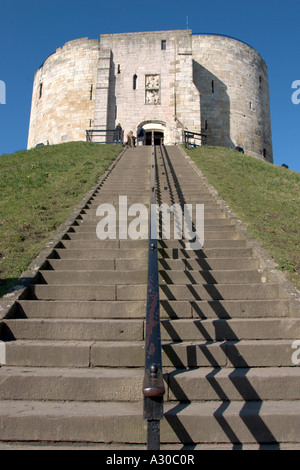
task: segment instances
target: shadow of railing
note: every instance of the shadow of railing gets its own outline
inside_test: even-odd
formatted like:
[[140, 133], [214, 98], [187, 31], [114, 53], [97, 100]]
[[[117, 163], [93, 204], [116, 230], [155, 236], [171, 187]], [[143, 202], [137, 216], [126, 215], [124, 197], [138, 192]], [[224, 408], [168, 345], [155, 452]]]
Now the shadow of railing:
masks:
[[[179, 415], [191, 402], [175, 377], [183, 373], [188, 373], [199, 367], [198, 355], [200, 350], [201, 355], [205, 358], [209, 369], [205, 378], [214, 392], [215, 398], [220, 400], [220, 404], [212, 415], [222, 430], [226, 441], [232, 444], [233, 449], [240, 449], [244, 446], [242, 440], [225, 415], [233, 401], [222, 387], [218, 380], [218, 376], [224, 367], [228, 368], [228, 378], [235, 388], [240, 398], [241, 405], [238, 415], [260, 448], [265, 444], [273, 444], [273, 448], [279, 448], [279, 443], [260, 415], [263, 401], [247, 377], [250, 370], [250, 366], [242, 355], [238, 347], [240, 340], [229, 324], [230, 314], [222, 304], [223, 296], [219, 290], [212, 270], [204, 250], [186, 252], [182, 251], [181, 255], [185, 254], [191, 259], [196, 259], [199, 264], [199, 270], [204, 270], [205, 283], [203, 287], [208, 293], [204, 299], [194, 287], [197, 283], [189, 269], [189, 261], [185, 259], [187, 281], [186, 286], [190, 294], [190, 304], [194, 314], [198, 314], [200, 320], [195, 319], [194, 323], [203, 337], [203, 343], [196, 345], [188, 344], [185, 363], [178, 355], [173, 345], [183, 340], [175, 329], [172, 324], [164, 322], [164, 327], [170, 335], [173, 341], [163, 346], [163, 351], [172, 365], [178, 369], [172, 375], [173, 380], [169, 383], [169, 387], [175, 398], [181, 401], [171, 409], [164, 416], [179, 440], [183, 445], [183, 449], [187, 446], [192, 450], [199, 442], [195, 441], [184, 425]], [[186, 204], [186, 201], [170, 157], [165, 147], [162, 153], [164, 171], [168, 185], [170, 200], [174, 203]], [[171, 318], [178, 318], [171, 305], [174, 301], [179, 300], [170, 288], [172, 282], [166, 271], [163, 275], [165, 283], [159, 286], [165, 297], [161, 302], [165, 310]], [[196, 301], [207, 300], [207, 297], [211, 298], [208, 302], [217, 320], [212, 320], [216, 333], [212, 336], [201, 320], [207, 319]], [[225, 364], [219, 362], [218, 357], [210, 350], [213, 344], [218, 344], [225, 356]], [[158, 174], [157, 178], [159, 203], [163, 203], [162, 188], [159, 187], [160, 179]], [[160, 252], [163, 257], [168, 242], [160, 239]], [[164, 257], [160, 262], [162, 268], [167, 269], [170, 259]], [[184, 240], [178, 240], [179, 245], [184, 246]], [[178, 250], [176, 259], [180, 259]]]

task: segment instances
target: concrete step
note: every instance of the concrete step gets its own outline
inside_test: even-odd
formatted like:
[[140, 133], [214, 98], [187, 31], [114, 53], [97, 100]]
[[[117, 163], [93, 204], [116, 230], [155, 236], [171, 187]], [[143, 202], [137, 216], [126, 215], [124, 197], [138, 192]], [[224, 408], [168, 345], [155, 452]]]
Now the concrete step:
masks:
[[186, 204], [191, 204], [194, 206], [197, 204], [204, 204], [204, 210], [207, 211], [214, 211], [214, 210], [223, 212], [223, 210], [220, 204], [211, 198], [207, 198], [204, 193], [200, 193], [196, 191], [189, 191], [191, 192], [184, 191], [182, 196], [172, 193], [170, 194], [170, 190], [166, 190], [158, 194], [158, 204], [160, 205], [162, 202], [171, 206], [175, 203], [179, 203], [182, 207]]
[[[272, 300], [280, 297], [280, 289], [278, 284], [223, 284], [213, 285], [209, 284], [199, 285], [195, 285], [191, 284], [187, 285], [160, 285], [160, 300], [186, 300], [188, 301], [201, 300], [263, 300], [267, 299]], [[145, 298], [146, 286], [125, 286], [119, 285], [117, 288], [117, 300], [140, 300]]]
[[[81, 250], [80, 249], [92, 250], [120, 248], [121, 249], [133, 249], [133, 247], [139, 248], [144, 247], [146, 250], [148, 246], [148, 239], [138, 240], [122, 240], [118, 241], [112, 240], [101, 240], [100, 239], [93, 241], [62, 240], [60, 244], [60, 248]], [[246, 248], [246, 240], [242, 239], [234, 240], [219, 239], [221, 240], [206, 240], [205, 242], [204, 249], [223, 248]], [[159, 241], [160, 249], [177, 249], [184, 249], [186, 243], [182, 240], [175, 240], [173, 241], [169, 240], [165, 242]]]
[[212, 369], [214, 368], [180, 369], [169, 372], [168, 377], [168, 400], [183, 401], [206, 401], [210, 400], [239, 401], [276, 400], [298, 400], [299, 396], [300, 374], [300, 368], [281, 367], [277, 368], [245, 368], [233, 369], [220, 368]]
[[195, 251], [182, 248], [158, 248], [159, 257], [166, 259], [195, 259], [218, 258], [234, 258], [245, 257], [249, 258], [253, 255], [253, 251], [251, 247], [241, 248], [228, 247], [209, 248], [208, 249], [206, 245], [203, 250], [199, 250]]
[[[146, 423], [142, 418], [142, 406], [135, 403], [126, 403], [112, 402], [108, 408], [107, 403], [90, 402], [82, 403], [79, 407], [77, 402], [54, 402], [50, 403], [38, 401], [8, 401], [1, 402], [0, 413], [0, 421], [3, 441], [97, 442], [106, 443], [142, 443], [146, 443]], [[266, 443], [275, 444], [280, 442], [289, 443], [300, 442], [300, 413], [297, 402], [285, 401], [248, 402], [245, 406], [243, 402], [236, 401], [225, 403], [218, 401], [202, 403], [173, 403], [166, 406], [165, 418], [161, 421], [161, 439], [163, 443], [173, 443], [192, 444], [204, 442], [209, 443]]]
[[54, 285], [82, 285], [84, 284], [92, 286], [102, 285], [136, 284], [137, 285], [147, 283], [147, 270], [139, 271], [123, 271], [119, 270], [117, 271], [112, 270], [102, 271], [56, 271], [48, 270], [50, 271], [40, 270], [37, 282], [40, 283], [44, 283]]
[[[82, 442], [54, 443], [44, 442], [40, 443], [16, 441], [12, 442], [0, 442], [0, 450], [6, 450], [25, 451], [29, 450], [34, 451], [38, 450], [53, 451], [53, 450], [60, 451], [88, 451], [115, 451], [119, 452], [126, 451], [143, 451], [147, 450], [147, 444], [111, 443], [80, 443]], [[166, 444], [162, 443], [160, 447], [162, 451], [169, 451], [177, 452], [181, 450], [192, 452], [197, 450], [214, 451], [244, 450], [253, 451], [263, 450], [261, 451], [279, 450], [292, 451], [300, 450], [300, 444], [290, 443], [261, 444], [257, 443], [243, 444], [234, 444], [230, 443], [226, 444], [221, 443], [207, 444], [195, 444], [185, 445], [180, 443]], [[183, 455], [182, 459], [188, 463], [189, 457]], [[196, 462], [197, 455], [196, 453], [194, 461]], [[175, 462], [179, 459], [175, 458]], [[193, 458], [191, 455], [190, 460]]]
[[62, 368], [34, 368], [2, 367], [1, 372], [0, 400], [38, 400], [61, 401], [76, 401], [80, 402], [93, 401], [104, 401], [108, 402], [115, 401], [119, 402], [142, 401], [142, 387], [144, 375], [144, 369], [119, 369], [96, 368], [82, 369], [78, 368], [74, 369]]
[[[277, 299], [267, 299], [263, 298], [260, 300], [255, 299], [245, 300], [225, 300], [199, 301], [191, 301], [192, 316], [195, 318], [209, 318], [213, 317], [222, 318], [250, 318], [281, 317], [286, 317], [291, 315], [290, 304], [289, 300]], [[178, 301], [165, 300], [161, 302], [165, 304], [165, 310], [171, 309], [176, 315], [177, 308], [176, 304]]]
[[[129, 341], [57, 341], [19, 340], [5, 343], [6, 347], [6, 366], [45, 367], [144, 367], [145, 356], [144, 341]], [[229, 341], [179, 342], [163, 343], [162, 347], [163, 367], [189, 368], [202, 367], [227, 367], [231, 368], [262, 367], [296, 367], [292, 360], [293, 349], [291, 340], [243, 340], [239, 341]]]
[[[21, 319], [3, 320], [2, 324], [1, 335], [2, 340], [7, 341], [18, 339], [35, 340], [55, 340], [60, 341], [64, 340], [71, 341], [75, 340], [86, 341], [143, 341], [145, 337], [145, 324], [143, 319], [90, 319], [41, 318], [37, 319]], [[293, 340], [300, 337], [300, 319], [276, 318], [260, 318], [256, 319], [197, 319], [162, 320], [161, 327], [161, 336], [163, 341], [200, 341], [204, 340], [211, 341], [217, 341], [275, 339], [289, 339]]]
[[[247, 247], [247, 243], [245, 239], [230, 239], [222, 238], [217, 240], [212, 239], [204, 240], [204, 245], [203, 250], [217, 248], [242, 248]], [[159, 240], [159, 249], [184, 249], [187, 239], [178, 240], [174, 240]], [[188, 251], [193, 251], [192, 249]]]
[[[251, 257], [247, 258], [221, 258], [217, 259], [212, 258], [192, 259], [167, 259], [159, 258], [159, 267], [164, 269], [166, 272], [173, 271], [198, 270], [234, 270], [238, 269], [245, 270], [258, 269], [260, 266], [260, 261], [256, 258]], [[131, 265], [132, 260], [129, 260], [128, 269]]]
[[[233, 233], [238, 237], [236, 230], [234, 225], [227, 224], [217, 225], [209, 224], [205, 224], [204, 233], [209, 237], [218, 235], [224, 235], [225, 239], [228, 236], [232, 237]], [[73, 225], [69, 230], [67, 234], [71, 238], [75, 238], [80, 236], [84, 236], [91, 237], [96, 233], [97, 221], [95, 224], [91, 225], [86, 224], [82, 225]], [[171, 236], [173, 229], [173, 224], [171, 224]]]
[[254, 401], [246, 403], [238, 401], [224, 402], [219, 401], [202, 403], [179, 403], [166, 407], [165, 419], [161, 422], [161, 436], [162, 442], [179, 442], [192, 444], [197, 442], [214, 443], [262, 443], [299, 442], [300, 432], [300, 413], [297, 401], [278, 401]]
[[106, 402], [79, 402], [59, 402], [21, 401], [6, 401], [0, 402], [0, 413], [1, 439], [5, 441], [16, 441], [85, 442], [130, 442], [146, 442], [146, 424], [143, 417], [142, 404], [113, 402], [108, 407]]
[[110, 204], [115, 208], [118, 216], [120, 196], [127, 197], [127, 202], [128, 208], [134, 204], [141, 204], [149, 208], [150, 202], [150, 188], [146, 191], [140, 192], [133, 192], [125, 188], [123, 189], [121, 188], [113, 194], [108, 194], [103, 191], [98, 197], [85, 206], [79, 214], [84, 217], [89, 216], [89, 217], [94, 216], [99, 205], [104, 204]]
[[5, 343], [6, 355], [6, 366], [39, 367], [51, 367], [86, 368], [90, 367], [91, 349], [94, 343], [93, 341], [58, 341], [18, 340]]
[[240, 284], [266, 282], [269, 276], [267, 272], [263, 271], [260, 272], [257, 270], [195, 270], [173, 271], [169, 270], [170, 271], [160, 270], [160, 283], [181, 285], [186, 283], [189, 284], [227, 284], [231, 283], [235, 284], [242, 283]]
[[[220, 239], [225, 240], [235, 240], [242, 239], [242, 236], [237, 233], [233, 230], [227, 231], [211, 231], [205, 230], [204, 233], [205, 239], [210, 240]], [[64, 240], [85, 241], [95, 241], [99, 240], [97, 236], [96, 229], [90, 232], [82, 232], [76, 233], [68, 232], [64, 238]], [[171, 226], [171, 236], [173, 233], [173, 226]], [[122, 224], [122, 227], [126, 226], [126, 224]]]
[[137, 320], [129, 319], [124, 320], [116, 319], [74, 319], [54, 318], [28, 319], [2, 320], [1, 338], [5, 341], [16, 339], [21, 340], [50, 340], [61, 341], [66, 340], [71, 341], [75, 340], [84, 341], [132, 341], [144, 341], [144, 321], [141, 319]]
[[81, 259], [88, 260], [104, 260], [127, 259], [138, 258], [147, 260], [148, 254], [147, 250], [144, 248], [134, 249], [136, 248], [128, 249], [99, 249], [95, 250], [81, 249], [71, 249], [57, 248], [54, 252], [53, 257], [60, 259], [68, 259], [77, 260]]
[[[118, 300], [117, 287], [114, 285], [99, 286], [96, 289], [95, 286], [83, 285], [29, 285], [28, 297], [31, 299], [48, 300], [61, 300], [84, 301], [114, 301]], [[142, 289], [137, 289], [139, 293], [139, 300], [146, 300], [145, 290], [144, 285]], [[128, 299], [129, 295], [125, 300], [136, 300], [136, 298]], [[136, 293], [133, 297], [137, 297]]]
[[[90, 271], [86, 270], [72, 270], [68, 271], [60, 270], [56, 271], [50, 270], [41, 270], [36, 283], [44, 283], [53, 285], [55, 284], [74, 285], [83, 284], [96, 285], [145, 284], [147, 281], [147, 270], [109, 270], [105, 271], [101, 270]], [[178, 271], [168, 271], [160, 270], [160, 274], [159, 278], [161, 284], [174, 284], [178, 285], [189, 284], [204, 284], [238, 284], [266, 282], [268, 275], [266, 272], [260, 272], [257, 270], [249, 270], [213, 271], [209, 270], [201, 271], [192, 270]]]
[[[99, 401], [134, 402], [142, 401], [142, 386], [144, 374], [144, 368], [121, 369], [97, 368], [84, 369], [46, 368], [2, 367], [1, 374], [0, 400], [35, 400], [93, 402]], [[217, 369], [207, 368], [166, 370], [164, 376], [166, 392], [165, 397], [165, 404], [169, 401], [206, 401], [218, 400], [229, 401], [286, 400], [297, 400], [300, 381], [300, 368], [281, 367], [277, 368], [264, 368]]]
[[[145, 318], [146, 306], [146, 300], [142, 301], [104, 301], [48, 300], [20, 300], [17, 304], [14, 313], [14, 318], [47, 318], [102, 319]], [[211, 318], [215, 319], [246, 318], [267, 318], [271, 317], [282, 318], [291, 316], [289, 300], [271, 300], [252, 300], [242, 301], [238, 300], [200, 301], [186, 300], [188, 301], [168, 300], [161, 300], [160, 305], [161, 318], [190, 318], [201, 319]]]
[[202, 343], [186, 342], [163, 344], [163, 363], [165, 367], [191, 368], [196, 367], [218, 367], [239, 368], [262, 367], [295, 367], [292, 361], [292, 340], [235, 340], [237, 341], [211, 342], [207, 341]]
[[[233, 220], [228, 218], [224, 218], [218, 219], [220, 218], [212, 219], [207, 219], [205, 222], [205, 228], [212, 227], [216, 227], [216, 229], [221, 230], [223, 226], [226, 231], [228, 229], [226, 228], [231, 228], [236, 229]], [[76, 221], [72, 224], [71, 229], [72, 230], [73, 229], [77, 231], [91, 231], [95, 230], [98, 222], [98, 220], [90, 221], [83, 221], [80, 217], [76, 219]]]
[[[192, 260], [197, 263], [200, 260], [210, 260], [211, 258], [215, 259], [248, 258], [252, 256], [253, 252], [252, 248], [246, 247], [248, 248], [214, 248], [196, 251], [176, 248], [173, 249], [159, 248], [158, 251], [159, 258], [169, 261], [171, 259], [184, 259], [187, 264]], [[55, 249], [53, 255], [54, 259], [70, 259], [77, 260], [81, 259], [90, 260], [104, 260], [127, 259], [139, 258], [147, 260], [148, 253], [147, 249], [141, 247], [137, 249], [114, 249], [110, 248], [106, 249], [97, 249], [93, 250], [83, 249], [69, 249], [59, 248]]]
[[84, 249], [88, 250], [101, 249], [116, 249], [114, 250], [123, 249], [129, 249], [142, 248], [147, 249], [148, 245], [148, 239], [140, 240], [101, 240], [99, 239], [95, 241], [82, 241], [66, 240], [62, 240], [60, 244], [60, 248], [71, 249]]
[[44, 270], [67, 271], [104, 271], [108, 270], [110, 271], [115, 269], [116, 265], [116, 260], [112, 259], [88, 260], [69, 259], [65, 260], [55, 259], [49, 259], [44, 267]]
[[145, 318], [146, 306], [146, 301], [99, 301], [54, 300], [20, 300], [17, 304], [14, 314], [16, 318], [56, 318], [89, 319], [102, 319]]
[[[96, 212], [98, 206], [104, 203], [108, 203], [113, 205], [118, 215], [120, 201], [124, 201], [120, 197], [127, 198], [127, 211], [133, 203], [144, 204], [148, 209], [150, 206], [150, 189], [148, 189], [146, 193], [145, 190], [137, 192], [132, 192], [124, 191], [123, 195], [121, 189], [110, 194], [103, 192], [96, 198], [90, 201], [83, 209], [83, 214], [87, 214], [90, 211]], [[221, 205], [212, 199], [204, 198], [196, 194], [194, 195], [189, 195], [178, 202], [178, 203], [184, 213], [184, 206], [191, 203], [194, 212], [196, 204], [204, 204], [204, 212], [216, 211], [223, 211]], [[170, 209], [173, 205], [173, 200], [169, 199], [166, 203], [164, 197], [164, 204], [167, 204]], [[161, 208], [158, 200], [157, 204]], [[171, 220], [173, 217], [171, 214]]]
[[[219, 209], [208, 209], [204, 211], [204, 221], [213, 219], [211, 220], [219, 219], [228, 220], [226, 214], [223, 210]], [[81, 220], [90, 224], [96, 222], [100, 220], [100, 216], [96, 216], [96, 211], [85, 211], [83, 210], [80, 214], [76, 220], [78, 221]], [[140, 201], [133, 200], [131, 204], [136, 203], [147, 205], [149, 200], [145, 198], [144, 200]], [[117, 207], [117, 200], [109, 200], [108, 203], [113, 205]], [[194, 219], [195, 211], [194, 207], [192, 221], [195, 222], [195, 217]], [[168, 202], [170, 203], [166, 202], [167, 204], [171, 205], [172, 201]]]
[[[260, 263], [258, 259], [252, 258], [222, 259], [196, 259], [188, 260], [184, 259], [170, 260], [171, 259], [166, 260], [159, 258], [159, 268], [163, 269], [167, 272], [172, 271], [199, 270], [236, 270], [248, 270], [257, 269], [260, 267]], [[91, 271], [98, 270], [142, 270], [147, 269], [147, 261], [145, 257], [142, 259], [135, 258], [129, 259], [101, 260], [52, 259], [49, 259], [45, 267], [46, 269], [62, 271], [75, 270]]]
[[45, 267], [46, 269], [58, 271], [92, 271], [121, 270], [125, 271], [132, 270], [139, 270], [139, 271], [147, 269], [147, 263], [146, 259], [126, 259], [104, 260], [86, 260], [66, 259], [62, 260], [58, 259], [48, 260], [47, 264]]
[[[200, 300], [252, 300], [279, 299], [283, 295], [278, 284], [221, 284], [215, 285], [211, 284], [199, 285], [195, 284], [181, 285], [164, 284], [160, 286], [160, 300], [185, 300], [189, 301]], [[90, 301], [103, 300], [136, 301], [146, 300], [146, 284], [130, 285], [132, 284], [106, 285], [101, 285], [96, 289], [97, 284], [91, 285], [82, 283], [74, 284], [57, 284], [47, 285], [39, 284], [31, 285], [29, 291], [29, 298], [33, 299], [48, 300], [81, 300]]]
[[272, 318], [238, 319], [203, 319], [199, 320], [191, 319], [161, 320], [161, 334], [162, 340], [166, 341], [170, 340], [175, 341], [200, 341], [205, 340], [210, 341], [214, 340], [221, 341], [241, 340], [290, 339], [292, 340], [300, 337], [300, 319], [282, 318]]

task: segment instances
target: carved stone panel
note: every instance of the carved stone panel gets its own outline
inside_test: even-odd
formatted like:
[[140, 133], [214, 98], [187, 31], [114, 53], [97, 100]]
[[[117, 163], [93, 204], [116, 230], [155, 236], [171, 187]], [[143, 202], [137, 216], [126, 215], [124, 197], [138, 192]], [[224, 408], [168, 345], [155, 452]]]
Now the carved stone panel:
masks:
[[150, 75], [146, 75], [145, 80], [145, 103], [148, 104], [159, 104], [160, 100], [160, 76], [157, 74], [152, 74]]

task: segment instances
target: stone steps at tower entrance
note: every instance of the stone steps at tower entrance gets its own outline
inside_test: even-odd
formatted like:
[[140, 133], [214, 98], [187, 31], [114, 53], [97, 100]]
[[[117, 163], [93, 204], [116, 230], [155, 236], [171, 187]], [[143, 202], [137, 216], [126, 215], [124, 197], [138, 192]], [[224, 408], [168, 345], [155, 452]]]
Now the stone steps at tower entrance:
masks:
[[[24, 294], [13, 305], [8, 316], [0, 321], [0, 361], [5, 362], [0, 369], [0, 449], [34, 448], [38, 449], [57, 448], [146, 449], [146, 423], [143, 419], [143, 400], [142, 389], [145, 359], [146, 299], [148, 241], [127, 239], [102, 241], [97, 238], [97, 207], [103, 203], [114, 204], [118, 218], [119, 196], [128, 196], [128, 205], [136, 203], [149, 205], [151, 147], [138, 147], [126, 150], [62, 238], [56, 245]], [[157, 149], [157, 204], [204, 204], [204, 247], [195, 251], [186, 249], [184, 240], [167, 239], [158, 241], [163, 372], [166, 391], [164, 399], [164, 418], [161, 422], [161, 449], [206, 448], [300, 448], [300, 416], [299, 401], [300, 369], [292, 359], [294, 341], [300, 339], [300, 318], [294, 298], [280, 283], [216, 199], [177, 146]]]

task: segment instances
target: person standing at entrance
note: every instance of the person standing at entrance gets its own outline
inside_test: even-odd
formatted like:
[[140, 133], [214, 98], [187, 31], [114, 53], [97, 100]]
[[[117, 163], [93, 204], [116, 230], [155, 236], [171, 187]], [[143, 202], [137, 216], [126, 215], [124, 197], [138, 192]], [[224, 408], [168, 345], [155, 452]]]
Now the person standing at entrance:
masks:
[[130, 147], [135, 147], [135, 141], [136, 139], [133, 134], [133, 131], [130, 131], [127, 135], [127, 140], [128, 138], [127, 145]]
[[144, 129], [141, 127], [139, 127], [137, 131], [137, 145], [145, 145], [146, 134]]

